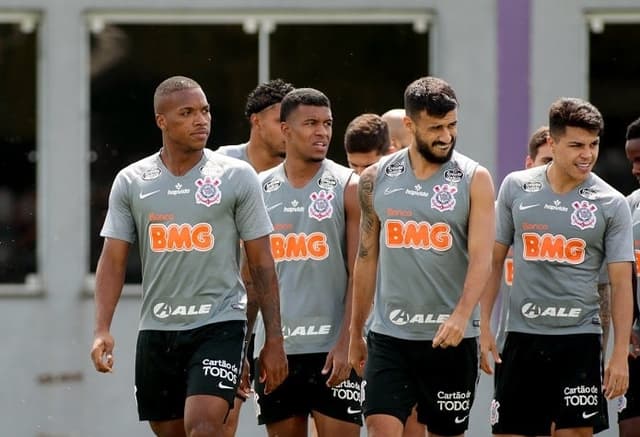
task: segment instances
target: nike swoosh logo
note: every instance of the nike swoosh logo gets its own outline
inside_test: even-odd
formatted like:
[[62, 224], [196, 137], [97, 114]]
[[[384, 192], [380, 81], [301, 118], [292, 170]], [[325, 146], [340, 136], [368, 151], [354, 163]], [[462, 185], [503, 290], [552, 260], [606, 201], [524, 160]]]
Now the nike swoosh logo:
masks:
[[222, 389], [233, 389], [233, 387], [231, 386], [226, 385], [222, 382], [219, 382], [218, 385], [219, 388]]
[[144, 199], [153, 195], [159, 192], [160, 192], [160, 190], [157, 190], [146, 193], [139, 192], [139, 197], [140, 199]]
[[458, 424], [462, 423], [467, 419], [468, 415], [461, 417], [460, 419], [457, 415], [454, 420], [456, 424]]
[[526, 205], [520, 204], [519, 209], [520, 210], [522, 211], [525, 210], [539, 206], [539, 204]]
[[398, 188], [392, 189], [388, 187], [387, 187], [384, 192], [384, 195], [389, 195], [395, 192], [401, 191], [405, 189], [406, 188]]
[[272, 205], [271, 205], [266, 208], [268, 212], [271, 211], [276, 208], [282, 205], [283, 203], [284, 202], [279, 202], [279, 203]]
[[582, 417], [585, 419], [587, 419], [596, 415], [599, 412], [595, 411], [597, 412], [588, 413], [584, 412], [582, 413]]
[[350, 407], [347, 408], [347, 413], [350, 414], [357, 414], [361, 413], [361, 409], [354, 409]]

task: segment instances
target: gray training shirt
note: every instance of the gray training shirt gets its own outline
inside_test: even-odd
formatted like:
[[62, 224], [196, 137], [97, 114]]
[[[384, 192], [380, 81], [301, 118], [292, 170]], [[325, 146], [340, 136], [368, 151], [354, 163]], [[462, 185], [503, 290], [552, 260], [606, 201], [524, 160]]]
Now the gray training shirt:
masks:
[[216, 151], [216, 152], [244, 161], [250, 164], [247, 149], [248, 151], [248, 143], [242, 143], [244, 144], [220, 146]]
[[[375, 332], [406, 340], [432, 340], [440, 325], [448, 319], [462, 294], [468, 263], [467, 234], [470, 205], [469, 188], [478, 163], [455, 151], [450, 160], [426, 180], [420, 180], [415, 177], [409, 161], [408, 148], [381, 159], [375, 185], [373, 204], [381, 225], [379, 245], [378, 277], [371, 330]], [[466, 330], [464, 337], [473, 337], [479, 335], [478, 323], [479, 315], [476, 307]]]
[[[328, 352], [335, 344], [344, 318], [345, 300], [348, 285], [344, 191], [353, 171], [326, 158], [315, 176], [303, 188], [293, 188], [288, 181], [282, 164], [259, 174], [265, 203], [275, 229], [271, 237], [271, 247], [279, 280], [281, 315], [286, 354], [300, 354]], [[259, 322], [256, 332], [255, 349], [257, 355], [264, 342], [264, 326]]]
[[143, 275], [143, 296], [140, 325], [140, 330], [186, 330], [221, 321], [246, 319], [246, 294], [240, 278], [238, 263], [239, 239], [252, 240], [270, 234], [272, 227], [264, 206], [256, 173], [248, 164], [205, 149], [202, 160], [184, 176], [174, 176], [167, 169], [157, 153], [128, 166], [116, 176], [109, 199], [109, 210], [101, 233], [103, 237], [118, 239], [133, 243], [138, 237]]
[[631, 216], [625, 197], [593, 173], [579, 186], [566, 194], [557, 194], [552, 190], [546, 176], [548, 165], [510, 173], [504, 180], [499, 191], [497, 213], [497, 242], [509, 246], [513, 243], [514, 274], [509, 303], [508, 331], [548, 335], [601, 333], [597, 285], [603, 259], [610, 263], [634, 261]]

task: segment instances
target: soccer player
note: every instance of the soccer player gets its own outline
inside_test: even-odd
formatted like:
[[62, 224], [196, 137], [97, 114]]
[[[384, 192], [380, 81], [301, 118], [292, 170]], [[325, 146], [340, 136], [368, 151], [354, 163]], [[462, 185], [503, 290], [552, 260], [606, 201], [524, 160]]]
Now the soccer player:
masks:
[[[550, 143], [554, 157], [550, 164], [510, 173], [501, 184], [497, 204], [497, 228], [493, 256], [493, 269], [483, 297], [481, 366], [488, 369], [488, 353], [498, 359], [489, 325], [490, 316], [508, 248], [513, 245], [514, 267], [515, 274], [509, 298], [509, 320], [501, 365], [496, 370], [495, 395], [492, 401], [490, 421], [495, 435], [548, 435], [554, 426], [554, 435], [590, 436], [598, 423], [604, 395], [608, 400], [621, 395], [627, 389], [628, 373], [626, 357], [628, 335], [631, 325], [631, 264], [633, 253], [631, 241], [631, 215], [623, 196], [590, 171], [598, 158], [599, 135], [603, 127], [602, 116], [592, 104], [578, 98], [561, 98], [551, 105], [549, 113]], [[611, 289], [611, 310], [615, 336], [613, 350], [602, 380], [601, 373], [601, 333], [600, 306], [597, 288], [600, 269], [606, 259]]]
[[[263, 383], [255, 384], [259, 424], [266, 424], [268, 436], [295, 437], [307, 435], [308, 418], [312, 414], [319, 437], [359, 437], [361, 421], [360, 381], [347, 362], [351, 293], [351, 273], [357, 245], [360, 212], [357, 201], [357, 177], [353, 171], [326, 158], [332, 135], [333, 120], [329, 99], [320, 91], [310, 88], [299, 88], [286, 95], [281, 104], [281, 118], [286, 147], [286, 159], [281, 165], [260, 174], [264, 200], [275, 230], [271, 237], [271, 245], [279, 280], [281, 309], [286, 351], [289, 362], [289, 376], [279, 388], [270, 394], [265, 393]], [[263, 342], [262, 324], [256, 331], [256, 347]]]
[[[477, 303], [490, 271], [490, 259], [495, 226], [494, 191], [491, 177], [487, 169], [455, 150], [458, 119], [458, 100], [452, 87], [441, 78], [423, 77], [411, 83], [405, 91], [406, 127], [414, 134], [410, 146], [384, 158], [364, 171], [358, 186], [362, 213], [359, 248], [354, 273], [354, 297], [349, 356], [351, 364], [361, 375], [364, 371], [364, 411], [369, 436], [401, 436], [406, 419], [416, 403], [419, 422], [427, 425], [430, 435], [462, 436], [467, 428], [478, 375], [477, 337], [479, 333]], [[373, 320], [366, 343], [361, 333], [373, 302]]]
[[162, 147], [160, 151], [121, 170], [116, 177], [110, 195], [108, 212], [101, 234], [105, 239], [96, 274], [95, 331], [91, 355], [95, 368], [100, 372], [110, 372], [113, 367], [114, 340], [109, 330], [122, 289], [127, 256], [132, 243], [138, 239], [143, 267], [143, 296], [136, 354], [135, 384], [139, 418], [148, 422], [157, 436], [222, 436], [224, 419], [233, 403], [239, 380], [246, 325], [246, 298], [236, 261], [240, 238], [244, 241], [247, 257], [264, 320], [267, 339], [260, 354], [262, 374], [267, 393], [277, 388], [288, 374], [280, 321], [277, 279], [268, 239], [272, 228], [262, 200], [257, 175], [248, 164], [205, 149], [211, 126], [210, 108], [201, 86], [190, 78], [175, 76], [162, 82], [155, 91], [154, 104], [156, 123], [162, 134]]

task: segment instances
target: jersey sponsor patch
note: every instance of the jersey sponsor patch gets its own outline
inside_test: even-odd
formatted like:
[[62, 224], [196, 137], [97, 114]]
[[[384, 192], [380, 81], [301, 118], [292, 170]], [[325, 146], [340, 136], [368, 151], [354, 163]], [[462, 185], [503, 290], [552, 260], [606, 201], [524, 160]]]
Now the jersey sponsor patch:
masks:
[[457, 189], [455, 186], [447, 184], [440, 185], [436, 185], [433, 187], [434, 195], [431, 199], [431, 208], [435, 209], [442, 212], [447, 211], [453, 211], [456, 203], [455, 193], [457, 193]]
[[389, 320], [394, 324], [398, 326], [410, 325], [439, 324], [443, 323], [448, 319], [450, 315], [449, 313], [429, 312], [412, 312], [402, 309], [396, 308], [389, 311]]
[[208, 207], [220, 203], [221, 199], [221, 190], [218, 188], [221, 183], [219, 178], [212, 178], [208, 175], [203, 178], [199, 178], [195, 181], [195, 185], [198, 187], [195, 194], [196, 203], [204, 205]]
[[330, 201], [334, 198], [334, 194], [330, 191], [321, 190], [318, 192], [314, 192], [310, 194], [311, 203], [309, 206], [308, 211], [309, 217], [313, 218], [319, 221], [332, 217], [333, 209]]
[[327, 240], [327, 236], [321, 232], [314, 232], [309, 234], [303, 233], [290, 233], [285, 235], [278, 233], [272, 233], [270, 236], [270, 245], [273, 258], [275, 262], [286, 261], [323, 260], [329, 256], [330, 250]]
[[424, 250], [428, 250], [445, 251], [451, 248], [453, 239], [450, 226], [446, 223], [440, 222], [432, 224], [425, 222], [417, 222], [412, 220], [405, 222], [395, 219], [389, 219], [385, 221], [385, 245], [390, 248], [408, 248]]
[[263, 186], [263, 190], [268, 193], [268, 192], [272, 192], [276, 191], [282, 186], [283, 182], [281, 179], [277, 178], [273, 178], [264, 182]]
[[596, 222], [596, 215], [593, 213], [598, 210], [596, 205], [585, 200], [586, 201], [575, 201], [571, 204], [574, 209], [571, 215], [571, 224], [577, 227], [582, 230], [595, 228]]
[[328, 172], [324, 172], [320, 178], [318, 179], [317, 184], [319, 187], [325, 190], [329, 190], [331, 191], [335, 189], [335, 188], [338, 184], [338, 180], [332, 174]]
[[205, 317], [209, 317], [213, 309], [212, 303], [207, 301], [195, 301], [187, 302], [168, 299], [159, 299], [152, 304], [152, 314], [155, 319], [169, 323], [173, 323], [189, 321], [191, 322], [195, 319]]
[[546, 210], [562, 212], [568, 212], [568, 208], [562, 205], [562, 202], [557, 199], [553, 201], [553, 204], [546, 204], [545, 202], [544, 209]]
[[584, 187], [579, 189], [578, 194], [583, 197], [589, 200], [593, 200], [597, 199], [598, 195], [598, 191], [596, 189], [588, 187]]
[[219, 177], [223, 174], [224, 170], [223, 166], [217, 163], [211, 161], [207, 161], [203, 166], [201, 166], [199, 170], [202, 176]]
[[148, 228], [150, 249], [154, 252], [183, 252], [198, 251], [203, 252], [211, 250], [214, 246], [214, 238], [211, 225], [208, 223], [199, 223], [195, 225], [187, 224], [177, 224], [173, 223], [166, 225], [162, 223], [151, 223]]
[[305, 210], [304, 206], [300, 205], [299, 201], [295, 199], [290, 202], [290, 206], [284, 206], [283, 208], [283, 212], [288, 213], [303, 213]]
[[508, 286], [512, 286], [513, 282], [514, 274], [514, 263], [513, 258], [505, 258], [503, 269], [504, 278], [504, 283]]
[[542, 325], [558, 327], [563, 326], [570, 326], [577, 325], [581, 319], [584, 312], [582, 307], [576, 302], [554, 303], [534, 301], [526, 298], [519, 309], [526, 322], [532, 325]]
[[459, 183], [462, 179], [464, 175], [464, 174], [461, 169], [457, 168], [453, 168], [445, 170], [444, 175], [444, 179], [452, 183]]
[[399, 176], [405, 172], [406, 171], [406, 167], [403, 160], [402, 162], [397, 162], [388, 164], [385, 168], [384, 171], [386, 176], [391, 177], [395, 177]]
[[584, 262], [586, 243], [583, 239], [577, 238], [567, 238], [561, 234], [555, 235], [547, 233], [541, 234], [530, 232], [522, 232], [523, 250], [523, 259], [530, 261], [547, 261], [564, 263], [576, 265]]
[[142, 175], [142, 179], [146, 181], [153, 180], [157, 178], [161, 175], [162, 171], [159, 167], [156, 167], [145, 170]]
[[525, 182], [522, 186], [522, 189], [526, 192], [537, 192], [542, 190], [542, 183], [539, 181], [527, 181], [529, 182]]

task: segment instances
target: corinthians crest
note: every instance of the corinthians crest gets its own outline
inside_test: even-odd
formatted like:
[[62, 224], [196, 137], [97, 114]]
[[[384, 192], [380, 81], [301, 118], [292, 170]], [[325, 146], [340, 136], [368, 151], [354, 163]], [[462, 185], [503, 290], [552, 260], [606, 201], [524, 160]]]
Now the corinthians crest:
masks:
[[572, 204], [574, 210], [571, 215], [571, 224], [581, 229], [582, 230], [590, 228], [595, 228], [596, 221], [596, 217], [593, 213], [599, 209], [595, 205], [586, 201], [574, 201]]
[[330, 202], [334, 197], [334, 194], [330, 191], [321, 190], [318, 192], [314, 192], [310, 194], [311, 203], [308, 209], [309, 217], [314, 218], [319, 221], [321, 221], [332, 216], [333, 208]]
[[442, 212], [445, 211], [451, 211], [454, 209], [456, 202], [454, 195], [457, 191], [457, 188], [454, 186], [446, 184], [436, 185], [433, 187], [434, 195], [431, 199], [431, 206], [432, 208]]
[[221, 183], [219, 178], [212, 178], [209, 176], [205, 176], [204, 178], [200, 178], [195, 181], [195, 185], [198, 187], [195, 194], [196, 203], [204, 205], [208, 207], [221, 202], [221, 192], [218, 187]]

